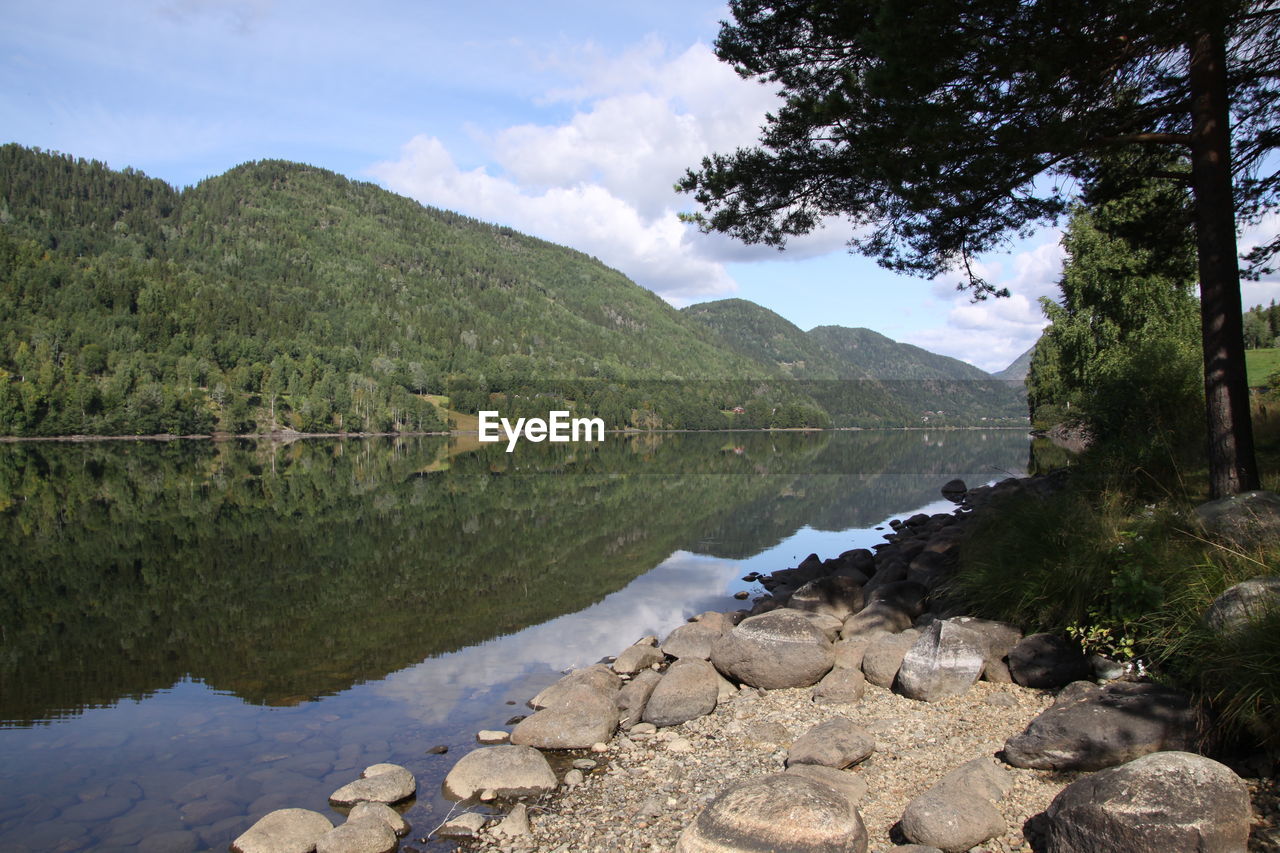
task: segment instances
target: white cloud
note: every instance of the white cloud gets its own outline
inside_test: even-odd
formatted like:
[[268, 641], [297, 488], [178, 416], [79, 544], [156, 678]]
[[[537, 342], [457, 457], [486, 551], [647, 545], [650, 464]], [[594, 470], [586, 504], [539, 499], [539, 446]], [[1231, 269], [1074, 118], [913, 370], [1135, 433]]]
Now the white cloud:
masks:
[[907, 342], [969, 362], [987, 371], [999, 371], [1034, 344], [1046, 323], [1039, 301], [1042, 296], [1056, 297], [1064, 254], [1060, 244], [1061, 234], [1057, 229], [1040, 232], [1034, 244], [1006, 256], [989, 257], [971, 264], [974, 274], [996, 287], [1009, 289], [1010, 297], [973, 302], [971, 292], [955, 289], [963, 277], [958, 271], [939, 278], [932, 289], [934, 302], [950, 305], [944, 326], [924, 329], [906, 336]]
[[[708, 154], [754, 143], [765, 114], [777, 101], [767, 88], [741, 79], [701, 43], [673, 57], [655, 40], [647, 40], [634, 50], [610, 59], [592, 47], [545, 61], [572, 71], [580, 83], [576, 87], [548, 92], [547, 102], [582, 102], [569, 119], [555, 124], [522, 123], [488, 135], [477, 132], [477, 143], [488, 153], [489, 165], [467, 171], [458, 167], [454, 156], [437, 137], [421, 134], [404, 145], [397, 160], [375, 164], [369, 172], [393, 190], [433, 205], [504, 224], [594, 255], [675, 304], [732, 293], [738, 288], [723, 266], [728, 262], [777, 256], [771, 247], [745, 246], [721, 235], [703, 235], [677, 219], [677, 212], [692, 207], [691, 199], [672, 190], [678, 177]], [[802, 259], [842, 249], [849, 236], [846, 226], [836, 225], [791, 243], [784, 257]]]

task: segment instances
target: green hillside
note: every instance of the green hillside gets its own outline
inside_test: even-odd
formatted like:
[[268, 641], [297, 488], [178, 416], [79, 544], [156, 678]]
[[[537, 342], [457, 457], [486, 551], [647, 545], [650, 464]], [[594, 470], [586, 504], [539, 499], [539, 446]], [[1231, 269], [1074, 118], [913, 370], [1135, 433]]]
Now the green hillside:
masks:
[[871, 330], [822, 325], [806, 333], [772, 311], [745, 300], [729, 299], [691, 306], [682, 310], [716, 334], [723, 346], [776, 366], [787, 375], [799, 380], [810, 396], [827, 410], [838, 425], [874, 425], [878, 423], [968, 423], [1025, 417], [1025, 397], [1022, 391], [965, 362], [894, 341]]
[[991, 374], [998, 379], [1025, 382], [1030, 370], [1031, 360], [1036, 348], [1035, 344], [1023, 353], [1008, 366], [1002, 370]]
[[722, 410], [756, 397], [776, 405], [804, 400], [773, 369], [706, 340], [704, 333], [655, 295], [582, 253], [436, 209], [321, 169], [278, 161], [246, 164], [182, 192], [134, 171], [112, 171], [102, 164], [6, 145], [0, 156], [0, 435], [248, 432], [281, 429], [322, 432], [418, 430], [444, 427], [427, 394], [445, 394], [460, 412], [497, 404], [514, 414], [569, 406], [605, 417], [610, 426], [716, 427], [727, 423]]

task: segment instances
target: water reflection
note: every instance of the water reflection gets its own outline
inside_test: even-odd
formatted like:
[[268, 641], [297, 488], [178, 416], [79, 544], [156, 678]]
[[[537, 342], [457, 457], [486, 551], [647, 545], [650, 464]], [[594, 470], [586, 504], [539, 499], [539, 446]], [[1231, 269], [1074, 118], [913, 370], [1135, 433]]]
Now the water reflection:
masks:
[[[223, 847], [255, 817], [279, 806], [326, 808], [327, 795], [370, 763], [391, 759], [410, 767], [428, 792], [479, 728], [500, 728], [514, 707], [566, 668], [590, 662], [648, 633], [664, 634], [694, 612], [730, 607], [742, 573], [777, 569], [814, 550], [827, 554], [876, 539], [869, 527], [935, 501], [939, 484], [955, 475], [983, 481], [1026, 466], [1024, 433], [890, 433], [677, 435], [618, 438], [585, 449], [523, 444], [517, 454], [471, 450], [437, 439], [350, 442], [9, 445], [0, 447], [0, 626], [0, 849], [131, 849], [142, 839], [163, 835], [174, 849]], [[426, 825], [434, 800], [424, 795], [408, 817]], [[451, 744], [455, 756], [426, 756], [435, 743]]]

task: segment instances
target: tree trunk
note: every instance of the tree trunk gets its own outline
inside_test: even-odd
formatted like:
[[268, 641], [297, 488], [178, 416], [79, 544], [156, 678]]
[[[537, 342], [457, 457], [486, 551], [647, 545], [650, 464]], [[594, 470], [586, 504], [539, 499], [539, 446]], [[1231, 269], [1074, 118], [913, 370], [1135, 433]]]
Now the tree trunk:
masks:
[[1192, 177], [1196, 223], [1208, 436], [1211, 497], [1216, 498], [1259, 488], [1246, 375], [1240, 284], [1230, 158], [1230, 135], [1225, 42], [1221, 25], [1197, 34], [1189, 44], [1192, 133]]

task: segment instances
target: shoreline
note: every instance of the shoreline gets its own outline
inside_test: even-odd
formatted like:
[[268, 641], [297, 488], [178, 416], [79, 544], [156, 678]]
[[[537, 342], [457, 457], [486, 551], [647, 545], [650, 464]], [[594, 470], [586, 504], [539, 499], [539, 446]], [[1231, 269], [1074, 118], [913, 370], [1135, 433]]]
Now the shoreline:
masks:
[[[868, 757], [836, 773], [856, 794], [834, 784], [861, 815], [870, 851], [887, 851], [912, 841], [903, 831], [904, 812], [945, 775], [975, 761], [990, 766], [1005, 779], [1003, 792], [993, 802], [1004, 828], [965, 850], [1010, 853], [1039, 849], [1045, 811], [1069, 784], [1096, 771], [1081, 769], [1034, 769], [1005, 763], [1008, 740], [1024, 733], [1037, 717], [1059, 704], [1058, 689], [1021, 686], [1009, 674], [1007, 656], [1003, 676], [989, 668], [964, 692], [934, 701], [906, 698], [897, 681], [866, 683], [855, 698], [820, 701], [817, 687], [801, 686], [766, 689], [721, 681], [720, 696], [713, 709], [667, 727], [627, 720], [604, 742], [567, 750], [537, 745], [557, 768], [554, 789], [527, 803], [528, 820], [511, 821], [503, 817], [512, 801], [489, 795], [459, 801], [463, 822], [451, 812], [437, 828], [413, 833], [422, 842], [458, 841], [465, 848], [511, 853], [702, 850], [698, 844], [677, 847], [726, 788], [782, 773], [789, 766], [789, 751], [808, 729], [841, 716], [864, 729], [876, 742]], [[1277, 780], [1239, 773], [1253, 806], [1249, 851], [1280, 851]], [[924, 531], [932, 518], [933, 536], [973, 514], [970, 507], [954, 511], [955, 521], [939, 521], [942, 515], [893, 520], [874, 558], [877, 564], [911, 542], [913, 521]], [[761, 578], [769, 592], [754, 599], [750, 616], [791, 607], [792, 585], [804, 588], [798, 569], [782, 569]], [[962, 615], [944, 600], [929, 605], [914, 621], [918, 629]], [[650, 636], [586, 669], [613, 669], [624, 653], [651, 642], [661, 653], [665, 644]], [[728, 622], [748, 614], [709, 612], [689, 619], [687, 624]], [[871, 640], [860, 647], [851, 668], [861, 670]], [[1052, 487], [1046, 477], [1013, 479], [1017, 490], [1034, 481]], [[1009, 482], [970, 491], [982, 494], [978, 512], [990, 494]], [[624, 689], [640, 674], [617, 667]], [[651, 669], [671, 672], [671, 652]], [[1146, 684], [1145, 680], [1111, 682], [1099, 677], [1096, 684]], [[850, 641], [841, 630], [836, 647]], [[838, 655], [834, 674], [843, 666]]]
[[[327, 433], [279, 432], [238, 434], [224, 433], [178, 435], [172, 434], [116, 435], [72, 434], [52, 436], [0, 436], [0, 444], [15, 444], [29, 442], [50, 442], [75, 443], [143, 441], [149, 442], [254, 440], [280, 442], [304, 439], [343, 439], [472, 436], [478, 435], [478, 430], [450, 430], [414, 432], [357, 432]], [[729, 428], [712, 430], [668, 429], [643, 430], [635, 429], [618, 429], [604, 430], [607, 435], [754, 433], [794, 433], [920, 431], [928, 432], [965, 431], [1033, 431], [1029, 425], [951, 426], [907, 426], [806, 428]]]

